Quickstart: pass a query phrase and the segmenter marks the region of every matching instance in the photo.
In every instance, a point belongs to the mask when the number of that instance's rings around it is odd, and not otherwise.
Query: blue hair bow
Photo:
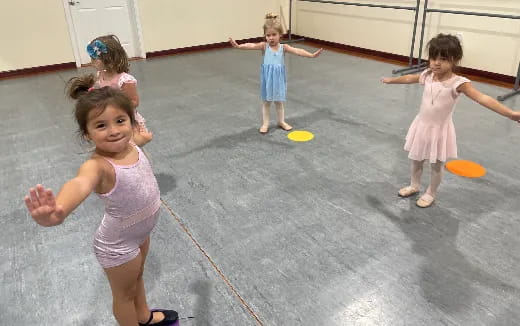
[[[99,40],[95,40],[92,44],[87,45],[87,51],[89,55],[92,59],[98,59],[102,52],[103,53],[108,53],[108,50],[106,46],[103,42]]]

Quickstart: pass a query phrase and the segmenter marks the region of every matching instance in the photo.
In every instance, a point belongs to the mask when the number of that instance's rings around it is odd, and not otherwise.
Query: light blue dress
[[[261,96],[263,101],[286,101],[286,74],[284,60],[284,48],[283,44],[279,44],[278,52],[273,51],[267,43],[264,52],[263,63],[261,66]]]

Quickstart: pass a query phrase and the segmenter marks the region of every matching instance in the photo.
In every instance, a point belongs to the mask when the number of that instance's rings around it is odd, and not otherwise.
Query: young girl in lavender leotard
[[[81,135],[95,145],[94,153],[79,169],[77,176],[66,183],[55,198],[51,190],[39,185],[29,190],[29,196],[25,196],[25,203],[33,219],[42,226],[55,226],[64,222],[65,218],[94,191],[105,203],[105,214],[94,238],[94,251],[97,259],[105,271],[112,290],[114,315],[120,326],[148,325],[165,326],[174,325],[178,320],[177,312],[170,310],[150,310],[147,304],[142,276],[150,242],[150,234],[157,222],[161,203],[158,185],[149,162],[140,148],[131,142],[135,125],[134,108],[128,96],[121,91],[108,87],[88,91],[88,85],[81,85],[77,81],[70,86],[69,95],[78,99],[75,110],[75,116]]]

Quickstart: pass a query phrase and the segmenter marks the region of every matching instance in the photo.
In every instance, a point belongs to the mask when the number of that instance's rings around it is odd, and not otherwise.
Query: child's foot
[[[418,193],[419,193],[419,189],[411,186],[406,186],[408,187],[401,188],[398,193],[399,196],[404,198],[412,196]]]
[[[429,207],[434,203],[435,199],[434,197],[427,193],[425,193],[417,200],[416,204],[418,207],[425,208]]]
[[[154,309],[150,311],[150,316],[149,320],[145,323],[139,323],[140,326],[153,326],[151,325],[160,326],[169,326],[173,324],[174,322],[178,320],[178,314],[176,311],[172,310],[166,310]]]
[[[262,134],[266,134],[268,131],[268,126],[264,125],[262,125],[259,130],[260,133]]]
[[[293,127],[287,123],[285,122],[280,122],[279,125],[280,128],[286,131],[289,131],[293,129]]]

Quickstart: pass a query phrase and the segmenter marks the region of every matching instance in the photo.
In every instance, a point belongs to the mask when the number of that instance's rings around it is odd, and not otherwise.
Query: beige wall
[[[44,1],[17,1],[1,0],[0,5],[0,43],[0,71],[6,71],[69,62],[73,62],[74,58],[64,12],[62,0]]]
[[[137,0],[143,32],[144,44],[146,52],[157,51],[226,41],[230,36],[236,39],[241,39],[262,36],[263,15],[269,11],[280,12],[280,0],[174,0]],[[75,62],[62,0],[28,1],[15,1],[1,0],[0,5],[0,39],[4,44],[0,53],[0,71],[5,71],[70,62]]]
[[[140,15],[143,28],[145,47],[147,52],[186,47],[227,41],[228,37],[239,39],[257,37],[262,35],[263,18],[266,12],[273,11],[278,13],[280,0],[192,0],[185,1],[156,0],[139,0]]]
[[[294,32],[301,35],[360,47],[408,56],[410,51],[414,12],[383,9],[303,2],[295,0],[294,17],[295,23]],[[425,36],[426,41],[438,33],[462,33],[465,55],[462,66],[514,76],[515,77],[520,59],[520,21],[516,20],[431,13],[428,15]],[[431,0],[428,7],[455,10],[491,12],[520,16],[520,0],[471,0]],[[415,0],[403,1],[359,0],[359,2],[415,6]],[[418,55],[418,41],[415,54]]]
[[[263,15],[268,11],[281,12],[284,25],[288,25],[288,0],[204,0],[138,0],[145,48],[148,52],[227,41],[228,36],[238,39],[256,37],[262,34]],[[346,6],[308,3],[294,0],[293,17],[293,32],[301,35],[371,49],[404,55],[409,55],[413,12]],[[0,71],[5,71],[74,61],[72,49],[63,7],[62,0],[23,2],[25,1],[0,1],[0,39],[4,45],[0,54]],[[520,56],[520,21],[491,18],[458,16],[443,14],[430,14],[427,19],[426,40],[440,32],[462,32],[465,54],[463,66],[515,76]],[[520,0],[473,0],[469,6],[467,0],[430,0],[431,8],[438,8],[506,13],[520,15]],[[369,2],[413,6],[415,0],[357,0]]]

